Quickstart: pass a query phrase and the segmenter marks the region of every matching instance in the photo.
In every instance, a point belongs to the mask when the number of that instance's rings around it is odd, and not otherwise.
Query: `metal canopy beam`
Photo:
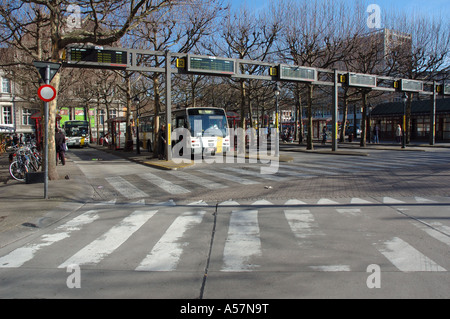
[[[161,73],[166,75],[166,89],[167,142],[167,160],[171,159],[170,131],[171,119],[170,115],[171,107],[171,74],[198,74],[216,76],[226,76],[231,78],[270,81],[303,82],[316,85],[333,87],[333,125],[332,150],[337,151],[338,92],[338,88],[347,85],[359,88],[359,83],[367,90],[394,92],[401,91],[402,86],[406,83],[411,83],[421,86],[419,94],[432,96],[433,110],[435,110],[436,88],[436,83],[424,81],[402,79],[391,77],[366,74],[357,74],[345,71],[316,68],[282,64],[251,60],[214,57],[208,56],[193,55],[185,53],[177,53],[137,49],[107,48],[104,53],[110,53],[116,50],[119,55],[126,52],[127,64],[108,64],[89,61],[80,61],[80,56],[76,55],[76,61],[72,61],[70,51],[65,55],[67,60],[62,65],[66,67],[122,69],[128,71]],[[307,79],[295,74],[296,78],[287,77],[281,78],[281,66],[313,70],[315,74],[314,79]],[[241,73],[244,65],[258,66],[268,69],[278,69],[277,74],[252,74]],[[159,56],[165,58],[162,64],[152,65],[154,56]],[[220,68],[225,67],[224,63],[233,63],[232,72],[224,72]],[[172,68],[172,57],[182,60],[183,64],[177,62],[177,68]],[[192,71],[188,71],[192,57],[197,58],[196,67],[191,67]],[[339,79],[342,75],[348,77],[346,83],[340,83]],[[69,48],[86,48],[86,46],[70,46]],[[327,73],[327,81],[319,76]],[[94,47],[100,54],[103,47]],[[350,75],[361,79],[350,79]],[[394,87],[396,83],[400,84],[398,88]],[[433,137],[430,143],[434,143]],[[373,81],[368,83],[369,79]],[[431,91],[428,90],[431,85]],[[442,90],[444,94],[447,92]]]
[[[117,48],[108,47],[103,50],[108,51],[112,51],[116,50],[120,52],[127,52],[128,63],[125,65],[99,63],[90,61],[71,61],[70,50],[66,57],[67,60],[62,65],[66,67],[85,68],[111,68],[124,69],[128,71],[145,72],[166,73],[166,67],[144,65],[150,62],[141,57],[152,57],[157,56],[166,57],[166,52],[149,50]],[[275,81],[280,80],[280,74],[275,76],[267,75],[259,75],[239,73],[241,65],[252,65],[270,68],[275,68],[280,66],[280,64],[253,60],[227,58],[225,60],[234,61],[236,70],[235,74],[229,75],[233,78],[242,79],[250,79],[270,81]],[[372,76],[377,78],[380,81],[386,83],[386,81],[394,83],[400,81],[400,83],[406,81],[420,82],[426,85],[433,87],[433,82],[427,81],[401,79],[392,77],[364,74],[368,77]],[[333,76],[331,76],[329,81],[320,80],[314,81],[304,81],[314,85],[335,86]],[[396,92],[397,90],[392,83],[391,87],[378,86],[370,87],[371,90],[391,92]],[[170,56],[182,59],[187,59],[192,55],[185,53],[174,53],[170,52]],[[170,73],[179,74],[192,74],[186,70],[179,68],[171,68]],[[323,73],[334,74],[334,70],[310,67],[307,68],[314,69],[319,74]],[[433,95],[432,91],[424,90],[417,93],[425,95]],[[225,59],[217,57],[195,55],[195,57],[200,57],[212,59]],[[338,75],[348,75],[350,72],[337,70]],[[71,46],[67,49],[78,48],[87,48],[84,44],[83,46]],[[218,74],[212,70],[210,75],[215,76],[223,74]],[[95,47],[95,49],[101,51],[103,47]],[[207,70],[202,70],[202,74],[208,74]],[[292,65],[292,67],[304,67],[302,66]],[[284,79],[284,81],[293,81],[288,79]],[[342,86],[342,82],[336,85]]]

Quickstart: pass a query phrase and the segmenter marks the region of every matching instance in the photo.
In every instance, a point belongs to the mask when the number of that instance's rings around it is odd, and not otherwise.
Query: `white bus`
[[[195,107],[173,112],[172,119],[172,129],[183,128],[188,132],[190,136],[176,137],[176,140],[172,141],[172,145],[176,145],[181,139],[188,138],[186,145],[191,149],[191,155],[200,154],[211,154],[211,155],[229,152],[231,147],[230,138],[230,133],[226,113],[224,109],[208,107]]]
[[[64,124],[64,129],[66,137],[66,143],[68,147],[75,146],[81,147],[85,146],[89,144],[89,121],[84,121],[76,120],[74,121],[66,121]]]

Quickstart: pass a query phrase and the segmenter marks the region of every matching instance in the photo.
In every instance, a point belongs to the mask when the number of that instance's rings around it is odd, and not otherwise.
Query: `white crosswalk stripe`
[[[245,175],[256,176],[263,179],[273,181],[282,181],[286,180],[286,178],[281,176],[266,174],[261,174],[258,172],[252,169],[245,169],[233,167],[225,167],[222,169],[232,172]]]
[[[387,258],[400,270],[404,272],[423,272],[427,271],[438,272],[446,271],[447,270],[440,266],[406,242],[400,238],[396,237],[383,243],[375,245],[380,252]]]
[[[148,194],[154,194],[155,189],[148,190],[136,179],[142,179],[154,186],[164,194],[179,195],[188,194],[199,187],[207,189],[224,189],[233,187],[237,184],[244,185],[256,185],[265,181],[280,182],[301,179],[309,179],[324,176],[337,176],[343,174],[354,174],[362,172],[374,172],[384,170],[409,168],[425,164],[450,163],[449,159],[439,154],[419,154],[414,151],[414,156],[402,155],[383,154],[372,157],[346,157],[344,161],[327,157],[320,158],[313,162],[302,162],[280,163],[278,169],[272,174],[262,174],[260,165],[250,164],[229,165],[225,164],[219,167],[205,169],[204,167],[195,168],[191,170],[161,172],[161,174],[147,172],[127,179],[122,176],[110,177],[106,179],[116,192],[128,199],[148,198]],[[133,184],[132,180],[137,181],[136,185]]]
[[[207,169],[208,170],[203,170],[201,171],[202,173],[210,175],[216,177],[230,181],[244,185],[252,185],[259,184],[258,182],[244,178],[220,172]]]
[[[157,212],[155,209],[151,211],[136,211],[127,217],[120,223],[112,228],[105,234],[92,242],[59,266],[58,268],[65,268],[70,265],[74,264],[78,265],[95,264],[101,261],[106,256],[110,254],[122,244]]]
[[[210,189],[222,189],[227,187],[226,185],[209,180],[195,175],[184,172],[178,171],[169,171],[168,173],[178,178],[182,178],[183,179],[201,186]]]
[[[152,250],[136,269],[136,271],[171,271],[175,270],[184,248],[189,243],[180,241],[184,233],[195,225],[201,223],[201,222],[206,211],[202,211],[193,213],[189,212],[184,214],[176,219],[166,232],[158,243],[154,246]]]
[[[128,199],[135,199],[144,197],[148,197],[148,195],[144,192],[123,178],[119,176],[113,176],[115,177],[110,177],[106,178],[106,182],[107,181],[119,192],[125,197]]]
[[[384,197],[383,199],[383,203],[386,204],[400,204],[404,203],[403,201],[389,197]]]
[[[259,227],[257,218],[258,214],[258,210],[235,210],[231,214],[227,239],[225,245],[223,256],[223,263],[222,271],[227,272],[243,272],[253,270],[259,266],[251,263],[251,258],[261,255],[261,242],[259,236]]]
[[[53,244],[69,237],[71,233],[79,230],[84,226],[93,222],[99,218],[97,209],[92,211],[89,211],[69,221],[56,229],[61,232],[53,234],[46,234],[41,236],[39,243],[26,245],[13,251],[7,255],[0,258],[0,268],[16,268],[21,266],[28,261],[32,259],[38,251]]]
[[[102,263],[107,257],[116,260],[121,258],[117,251],[122,245],[132,245],[134,235],[144,227],[161,227],[154,218],[160,218],[173,209],[178,209],[178,214],[171,216],[168,228],[161,231],[152,247],[139,247],[146,250],[135,253],[141,257],[131,266],[133,270],[143,272],[163,272],[176,271],[190,244],[199,227],[211,228],[204,220],[208,211],[219,210],[222,218],[226,218],[225,228],[221,237],[215,240],[223,243],[221,266],[219,268],[221,272],[250,272],[264,270],[264,255],[268,253],[267,233],[274,232],[285,240],[291,240],[300,249],[310,249],[316,245],[318,238],[326,240],[331,229],[320,224],[331,217],[342,223],[342,218],[347,220],[369,218],[364,204],[385,205],[419,203],[435,203],[434,199],[419,197],[404,199],[384,197],[368,200],[357,198],[331,200],[327,198],[303,200],[293,199],[277,203],[262,199],[244,205],[232,200],[217,204],[200,201],[180,205],[172,201],[170,205],[148,206],[142,199],[121,207],[130,211],[130,213],[102,232],[81,248],[74,249],[70,242],[71,236],[90,236],[90,230],[93,226],[102,227],[103,218],[108,219],[109,214],[101,213],[100,209],[114,210],[115,202],[105,202],[92,205],[97,209],[85,212],[25,245],[0,256],[0,268],[20,268],[30,262],[38,255],[53,254],[53,250],[50,246],[56,243],[67,248],[67,256],[64,262],[45,267],[65,268],[71,265],[83,265],[102,268]],[[379,257],[387,260],[401,272],[443,272],[448,271],[400,236],[390,236],[388,232],[374,235],[371,245],[379,252]],[[418,229],[431,238],[450,247],[450,228],[439,222],[427,221],[430,227],[416,218],[410,221]],[[327,264],[312,263],[305,266],[314,271],[333,272],[352,271],[356,270],[355,265],[338,262]],[[275,218],[278,211],[284,218]],[[272,249],[283,249],[282,245]],[[323,216],[325,210],[327,215]]]
[[[190,191],[165,179],[151,173],[144,173],[146,174],[138,175],[142,178],[167,192],[171,194],[185,194],[190,193]]]
[[[315,224],[315,220],[314,216],[310,210],[298,210],[295,209],[291,210],[284,210],[284,213],[287,220],[292,231],[297,238],[302,239],[310,237],[319,234],[317,230],[317,226]]]

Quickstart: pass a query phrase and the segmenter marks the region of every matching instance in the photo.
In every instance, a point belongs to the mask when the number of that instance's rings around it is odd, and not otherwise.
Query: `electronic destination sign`
[[[99,66],[122,67],[127,67],[128,63],[128,56],[126,51],[122,51],[114,49],[104,49],[101,47],[68,47],[66,57],[67,55],[67,62],[70,63],[88,62],[90,64],[96,64]]]
[[[450,95],[450,84],[444,84],[443,87],[443,94],[446,95]]]
[[[373,88],[377,87],[377,77],[372,75],[360,74],[354,73],[350,73],[349,72],[347,81],[349,86],[362,87],[366,87]]]
[[[314,68],[295,66],[283,65],[283,64],[279,66],[280,71],[280,75],[279,76],[280,80],[286,80],[299,81],[312,82],[317,81],[318,76],[317,74],[317,70]]]
[[[187,71],[197,73],[207,73],[229,75],[235,75],[235,59],[222,58],[203,56],[192,55],[188,55],[187,62]]]
[[[403,79],[401,80],[400,81],[400,91],[409,92],[420,92],[424,90],[423,83],[422,81],[408,80]]]

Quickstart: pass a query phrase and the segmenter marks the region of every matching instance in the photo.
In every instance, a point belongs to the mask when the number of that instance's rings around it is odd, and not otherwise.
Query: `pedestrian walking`
[[[398,123],[397,128],[395,134],[396,138],[396,142],[399,143],[401,143],[402,135],[403,137],[401,125],[399,124]]]
[[[163,124],[158,133],[158,156],[160,160],[161,160],[165,159],[166,139],[166,133],[165,124],[164,126]]]
[[[327,136],[327,128],[328,127],[324,126],[322,132],[323,134],[322,145],[325,145],[326,144]]]
[[[58,165],[58,156],[61,163],[63,165],[65,165],[65,159],[66,145],[65,136],[61,129],[56,128],[55,131],[55,135],[56,155],[56,165]]]
[[[12,138],[13,144],[11,145],[15,146],[18,145],[19,141],[19,138],[17,132],[15,135],[14,133],[13,140]]]
[[[375,125],[373,133],[374,135],[374,142],[375,144],[379,144],[379,133],[380,129],[378,125]]]

